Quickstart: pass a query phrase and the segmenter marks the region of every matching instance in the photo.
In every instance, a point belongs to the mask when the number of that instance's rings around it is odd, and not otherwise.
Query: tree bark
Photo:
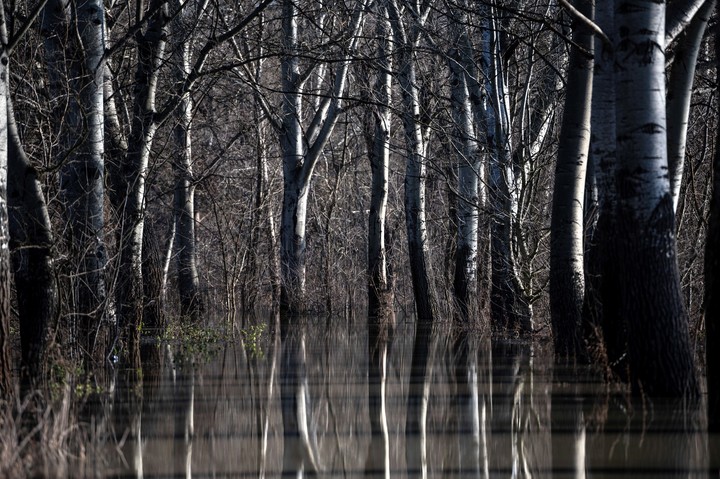
[[[622,294],[620,314],[628,319],[629,368],[634,391],[652,396],[695,397],[698,393],[698,383],[689,341],[688,318],[683,303],[676,258],[675,225],[670,186],[666,173],[668,165],[665,109],[664,40],[665,4],[623,0],[616,4],[615,16],[617,153],[619,266]]]
[[[550,286],[550,301],[553,337],[556,356],[583,357],[585,349],[582,334],[582,311],[584,296],[584,210],[585,182],[590,140],[590,126],[593,62],[582,50],[593,52],[593,35],[582,21],[576,20],[573,26],[573,45],[571,49],[564,110],[559,142],[554,184],[551,223]],[[593,2],[589,0],[576,0],[575,7],[588,18],[593,17]]]
[[[419,468],[420,477],[427,478],[426,428],[429,369],[428,362],[432,329],[437,315],[437,300],[435,291],[431,284],[432,276],[428,259],[425,203],[427,158],[425,140],[420,122],[420,91],[416,76],[415,51],[422,26],[414,17],[406,23],[395,0],[388,1],[390,24],[398,47],[397,60],[398,64],[397,71],[398,81],[401,91],[402,107],[401,116],[405,134],[406,171],[404,188],[405,212],[410,268],[416,311],[415,339],[412,353],[406,424],[406,459],[408,468]]]

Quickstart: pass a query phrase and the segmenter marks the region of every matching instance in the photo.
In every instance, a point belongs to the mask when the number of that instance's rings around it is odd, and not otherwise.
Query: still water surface
[[[258,341],[220,344],[213,353],[199,358],[180,357],[177,345],[162,344],[148,348],[141,377],[128,382],[118,378],[113,396],[85,419],[110,430],[112,439],[87,447],[93,457],[82,474],[91,477],[269,477],[299,477],[316,473],[321,477],[524,477],[572,478],[591,477],[718,477],[719,458],[710,451],[716,446],[706,432],[702,404],[681,406],[657,403],[631,404],[592,371],[555,367],[546,345],[537,342],[472,340],[457,345],[442,337],[430,340],[428,360],[424,372],[411,379],[412,326],[399,329],[386,352],[382,343],[372,357],[386,359],[385,379],[381,369],[368,365],[369,351],[365,328],[336,328],[328,333],[322,326],[295,329],[284,341],[265,332]]]

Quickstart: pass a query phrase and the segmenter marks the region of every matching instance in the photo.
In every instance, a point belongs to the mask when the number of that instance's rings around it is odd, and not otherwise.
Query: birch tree
[[[686,29],[680,36],[679,44],[673,60],[667,88],[667,102],[666,109],[669,177],[674,211],[677,209],[683,175],[690,110],[695,70],[705,31],[715,6],[715,0],[706,0],[702,6],[693,17]]]
[[[690,346],[687,315],[683,305],[676,254],[674,213],[668,176],[664,49],[665,43],[665,4],[623,0],[615,5],[615,58],[617,69],[615,80],[615,96],[617,131],[617,153],[618,223],[620,279],[622,288],[621,314],[628,319],[628,347],[631,378],[636,391],[655,396],[697,396],[698,385]]]
[[[191,45],[184,24],[187,20],[189,9],[182,9],[180,2],[176,2],[176,8],[180,13],[173,22],[175,32],[180,41],[173,52],[176,81],[179,90],[176,94],[180,97],[174,134],[178,150],[173,166],[175,175],[173,219],[175,223],[175,242],[178,253],[178,286],[180,298],[181,315],[197,322],[201,308],[199,292],[199,282],[196,259],[195,216],[195,179],[193,173],[192,134],[193,100],[190,91],[183,91],[183,87],[191,71]],[[198,19],[205,5],[201,3],[194,18]]]
[[[388,427],[386,414],[385,391],[387,376],[387,361],[388,347],[392,340],[394,321],[392,282],[388,262],[388,250],[385,242],[390,162],[391,113],[390,108],[391,100],[393,39],[385,2],[379,2],[376,9],[377,73],[366,120],[366,140],[372,175],[370,207],[368,222],[368,393],[371,432],[373,437],[367,456],[365,468],[368,474],[381,470],[385,478],[390,478],[390,457]]]
[[[582,311],[585,291],[583,238],[584,234],[584,209],[585,179],[589,149],[593,60],[587,54],[593,50],[593,34],[582,20],[576,19],[573,25],[573,44],[570,55],[565,102],[556,164],[551,223],[550,292],[550,303],[555,354],[559,356],[579,356],[583,354],[582,321]],[[593,1],[575,1],[579,12],[589,18],[593,18]]]
[[[283,161],[283,174],[284,182],[280,232],[281,298],[281,316],[283,325],[287,325],[300,315],[304,308],[306,261],[305,257],[306,241],[307,204],[310,184],[315,167],[342,111],[342,98],[346,90],[349,67],[358,41],[366,2],[362,0],[356,3],[346,30],[347,43],[344,47],[344,53],[337,65],[328,94],[317,106],[308,125],[303,123],[305,104],[305,86],[312,69],[304,74],[301,70],[301,58],[302,50],[298,34],[298,28],[301,18],[299,6],[295,0],[284,0],[282,4],[282,27],[281,88],[283,95],[280,109],[281,115],[277,124]]]
[[[131,123],[127,151],[120,166],[120,177],[116,179],[117,197],[122,199],[122,203],[114,205],[120,216],[118,283],[116,293],[116,298],[119,326],[127,343],[130,364],[139,363],[139,344],[140,328],[143,311],[142,253],[144,218],[145,184],[151,147],[157,129],[156,108],[156,97],[160,68],[164,59],[167,35],[168,7],[164,0],[152,0],[147,12],[139,8],[135,20],[139,24],[147,21],[147,30],[137,29],[135,33],[138,61],[135,73]]]
[[[489,152],[489,205],[491,212],[491,261],[492,265],[491,306],[492,325],[500,330],[517,330],[528,332],[532,330],[530,305],[518,277],[516,259],[513,249],[513,218],[517,211],[517,199],[515,189],[515,173],[512,162],[512,150],[510,130],[511,122],[509,100],[504,70],[500,23],[496,13],[496,8],[483,5],[480,12],[481,17],[482,53],[481,74],[487,78],[486,89],[489,100],[486,112],[486,141]]]
[[[63,127],[60,133],[60,187],[73,259],[77,269],[71,272],[71,281],[73,285],[72,318],[75,339],[80,354],[85,358],[99,360],[104,356],[104,329],[106,293],[104,273],[107,261],[104,242],[104,129],[103,86],[105,45],[104,34],[104,6],[99,0],[83,0],[73,8],[64,0],[51,0],[46,4],[42,27],[45,37],[45,45],[51,91],[56,98],[56,121]]]
[[[474,110],[471,98],[471,89],[474,85],[472,77],[477,78],[477,73],[472,61],[473,52],[467,32],[468,16],[464,11],[465,5],[461,5],[454,11],[448,12],[452,30],[453,45],[449,53],[449,63],[451,78],[451,106],[454,126],[453,149],[457,157],[458,181],[456,260],[453,286],[456,304],[459,314],[459,323],[469,325],[476,320],[478,302],[477,291],[478,249],[480,186],[481,154],[478,147]]]
[[[420,121],[421,101],[415,61],[415,54],[419,44],[424,23],[431,11],[430,6],[390,0],[388,6],[390,23],[397,46],[397,61],[396,74],[401,93],[401,107],[400,114],[404,128],[406,164],[404,194],[409,263],[416,314],[415,337],[412,354],[406,425],[406,439],[409,443],[406,452],[406,460],[409,467],[419,467],[423,479],[427,474],[426,446],[425,442],[428,386],[428,359],[430,351],[430,337],[437,313],[437,299],[432,283],[428,253],[426,215],[426,187],[427,157],[426,138]]]
[[[55,267],[53,265],[53,249],[54,239],[46,202],[41,187],[37,171],[30,162],[21,143],[12,103],[8,97],[7,104],[8,167],[8,201],[10,236],[11,240],[10,244],[20,326],[22,364],[32,378],[42,371],[42,359],[46,352],[50,324],[57,316],[58,298]]]
[[[616,372],[622,373],[625,364],[626,342],[626,322],[619,312],[620,293],[617,278],[617,266],[612,253],[617,250],[616,225],[617,192],[615,173],[617,168],[616,153],[615,92],[613,45],[603,41],[599,36],[595,36],[593,87],[591,121],[592,126],[591,155],[598,193],[597,206],[597,222],[586,248],[586,283],[585,306],[586,322],[602,332],[608,361]],[[614,35],[614,15],[611,2],[597,2],[595,16],[596,24],[612,39]]]

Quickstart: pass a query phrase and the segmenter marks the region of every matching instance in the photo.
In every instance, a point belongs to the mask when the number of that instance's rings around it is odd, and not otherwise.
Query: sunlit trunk
[[[636,393],[654,396],[697,396],[698,384],[689,340],[688,317],[683,304],[676,254],[674,214],[668,176],[665,97],[664,31],[665,4],[623,0],[616,7],[615,15],[616,53],[616,91],[618,211],[618,228],[619,248],[617,260],[621,270],[619,277],[622,289],[621,316],[628,318],[628,346],[631,378]]]
[[[415,338],[411,360],[406,423],[406,459],[408,468],[423,478],[427,477],[426,422],[430,375],[428,366],[432,328],[437,314],[437,302],[433,286],[428,253],[425,208],[427,158],[425,140],[420,122],[420,90],[416,76],[415,51],[422,26],[413,19],[406,23],[396,2],[390,0],[388,4],[390,24],[398,46],[397,63],[397,73],[401,94],[401,114],[405,135],[405,145],[406,165],[404,198],[409,260],[416,314]]]
[[[593,63],[585,51],[593,52],[593,36],[582,21],[578,20],[574,22],[573,44],[568,69],[566,96],[556,164],[551,220],[550,279],[549,290],[553,337],[555,354],[559,356],[584,356],[582,317],[585,284],[584,271],[584,202],[587,164],[590,141],[590,131]],[[580,12],[590,19],[593,15],[593,1],[576,0],[575,4]]]

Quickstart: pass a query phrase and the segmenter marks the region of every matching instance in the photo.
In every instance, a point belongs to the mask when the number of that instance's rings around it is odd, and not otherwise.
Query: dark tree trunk
[[[57,286],[52,253],[53,240],[49,215],[36,171],[30,163],[21,144],[12,106],[8,100],[7,116],[8,128],[8,199],[12,257],[20,326],[22,366],[32,379],[41,372],[48,339],[48,329],[57,316]]]
[[[617,196],[615,175],[617,162],[616,149],[614,62],[612,46],[604,44],[601,39],[595,37],[595,65],[593,78],[592,117],[592,164],[597,185],[598,201],[597,219],[592,235],[586,247],[586,284],[584,324],[590,328],[591,335],[602,335],[604,348],[595,349],[592,353],[604,358],[615,373],[627,379],[627,321],[620,313],[620,292],[616,260],[614,256],[618,249],[616,232]],[[605,2],[597,2],[595,15],[597,24],[611,36],[614,28],[612,4]]]
[[[708,396],[708,427],[710,432],[720,432],[720,346],[720,291],[720,148],[716,148],[713,160],[713,185],[710,214],[706,239],[705,256],[705,286],[706,370]],[[720,77],[720,34],[716,32],[715,37],[716,70]],[[718,143],[720,141],[720,128],[716,131]],[[716,88],[720,95],[720,82]],[[720,14],[720,1],[717,8]]]
[[[10,239],[10,234],[8,222],[7,185],[7,177],[4,173],[0,178],[0,396],[4,398],[11,398],[13,393],[12,380],[12,369],[10,343],[11,273],[10,268],[11,261],[9,245]],[[3,46],[0,52],[0,112],[7,111],[7,103],[9,91],[8,84],[8,67],[9,59]],[[0,172],[7,172],[8,162],[7,114],[4,117],[0,116]],[[0,38],[5,44],[7,38]],[[2,33],[5,33],[3,24]]]
[[[153,224],[146,224],[144,229],[142,255],[143,293],[144,297],[143,306],[143,334],[149,336],[161,336],[165,330],[167,320],[164,316],[163,291],[163,254],[161,240],[157,226]]]

